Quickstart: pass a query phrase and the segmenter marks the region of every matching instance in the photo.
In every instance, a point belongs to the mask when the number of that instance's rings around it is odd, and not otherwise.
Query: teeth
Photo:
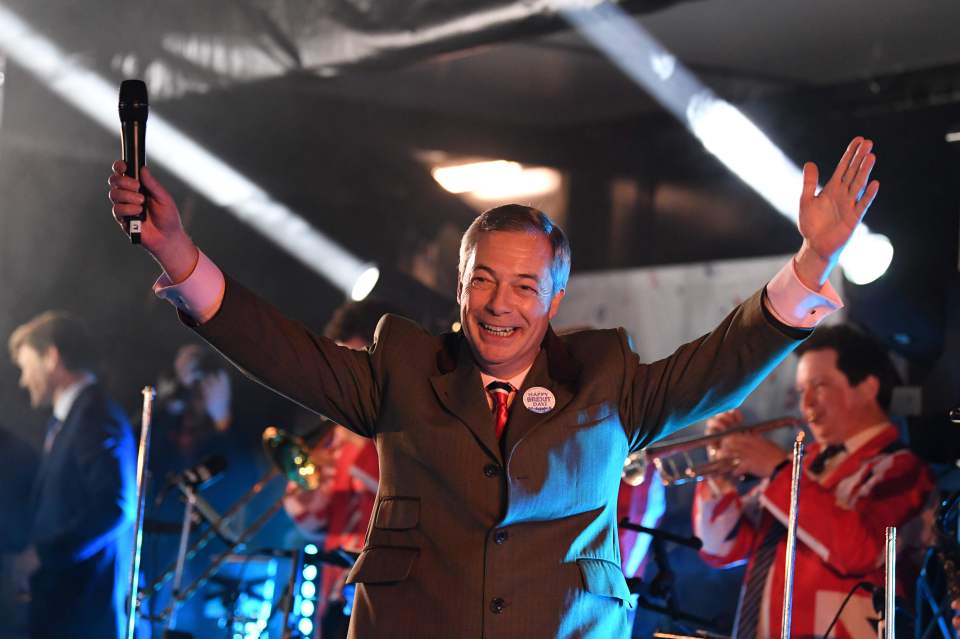
[[[479,325],[487,331],[499,336],[507,336],[511,334],[516,329],[512,328],[503,328],[495,327],[481,322]]]

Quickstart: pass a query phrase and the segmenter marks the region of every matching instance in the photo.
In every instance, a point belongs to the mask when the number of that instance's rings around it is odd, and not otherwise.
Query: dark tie
[[[492,401],[492,408],[495,418],[495,433],[498,441],[499,441],[507,423],[508,415],[508,401],[513,389],[512,385],[506,382],[494,381],[486,385],[486,390],[490,394]]]
[[[43,451],[45,455],[49,454],[53,446],[55,439],[63,425],[63,422],[54,416],[52,414],[48,421],[46,433],[43,446]]]
[[[786,529],[779,521],[774,520],[771,525],[754,555],[741,603],[737,614],[736,639],[756,639],[764,588],[768,574],[775,558],[778,545],[785,535]]]
[[[845,450],[844,444],[833,444],[825,447],[812,461],[809,467],[810,472],[816,475],[822,474],[828,461]]]

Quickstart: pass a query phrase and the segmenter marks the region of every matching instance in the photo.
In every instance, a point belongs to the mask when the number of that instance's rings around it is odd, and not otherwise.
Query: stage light
[[[379,279],[380,273],[379,269],[374,266],[370,266],[358,276],[351,290],[350,296],[353,301],[360,301],[366,298],[375,287]]]
[[[298,626],[298,630],[305,636],[310,636],[313,631],[314,627],[313,623],[310,619],[306,618],[302,618],[299,622]]]
[[[464,164],[437,166],[430,172],[435,180],[447,191],[454,194],[469,193],[480,199],[491,200],[504,200],[545,194],[557,189],[562,181],[559,171],[544,167],[525,167],[519,163],[503,160],[491,160]]]
[[[839,261],[845,275],[852,283],[863,285],[874,281],[885,273],[892,261],[894,250],[891,242],[885,235],[863,231],[862,227],[857,229],[853,237],[841,255]]]
[[[315,544],[309,543],[304,546],[304,553],[307,555],[314,555],[318,554],[319,550]]]
[[[312,601],[308,600],[303,600],[300,605],[299,610],[299,614],[300,616],[309,618],[312,617],[315,611],[315,605]]]
[[[315,584],[311,581],[304,581],[301,585],[301,595],[306,599],[313,599],[316,595],[316,588]]]
[[[362,299],[375,286],[376,278],[371,282],[370,267],[308,223],[304,218],[276,200],[256,184],[201,146],[151,109],[148,131],[148,160],[162,166],[212,202],[226,209],[354,299]],[[114,134],[120,134],[117,107],[118,93],[116,84],[77,63],[77,56],[69,56],[7,8],[0,4],[0,51],[24,68],[60,97]]]
[[[318,570],[317,566],[312,564],[307,564],[304,568],[302,572],[304,578],[311,581],[315,580],[318,574]]]
[[[619,7],[609,2],[596,3],[579,0],[554,0],[555,7],[578,32],[687,127],[700,140],[704,147],[788,219],[796,222],[802,185],[802,171],[748,117],[733,105],[719,98],[639,24]],[[864,284],[881,276],[892,262],[893,248],[886,237],[872,233],[862,224],[844,250],[844,255],[851,253],[857,257],[839,258],[844,274],[852,283]]]

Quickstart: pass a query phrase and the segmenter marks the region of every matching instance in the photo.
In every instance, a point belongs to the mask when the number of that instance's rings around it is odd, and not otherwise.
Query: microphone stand
[[[895,607],[896,585],[896,527],[886,527],[885,546],[885,611],[883,623],[878,625],[878,639],[895,639]]]
[[[716,620],[708,619],[679,609],[674,600],[672,589],[674,574],[670,566],[664,543],[671,542],[695,550],[702,548],[702,540],[696,536],[685,537],[660,529],[650,528],[631,522],[625,516],[619,523],[619,527],[637,532],[647,534],[653,537],[651,547],[658,573],[649,585],[637,577],[626,579],[630,592],[637,595],[637,605],[647,610],[668,616],[671,620],[696,624],[702,627],[716,628]],[[650,601],[644,594],[644,585],[649,595],[664,600],[665,606]]]
[[[146,479],[146,472],[148,461],[152,419],[152,407],[156,392],[154,387],[147,386],[142,389],[143,400],[140,439],[138,453],[136,477],[137,485],[137,505],[134,529],[132,556],[129,579],[127,628],[126,633],[127,639],[133,639],[136,625],[139,600],[138,594],[140,561],[141,557],[145,506]]]
[[[196,502],[196,495],[192,488],[178,482],[178,486],[184,494],[186,499],[176,561],[172,587],[173,605],[167,626],[168,630],[175,628],[178,608],[178,603],[189,539],[193,521],[193,514]]]
[[[781,639],[790,639],[792,614],[794,573],[796,553],[796,535],[799,510],[799,503],[800,479],[802,471],[802,461],[804,453],[804,434],[801,430],[797,435],[794,445],[792,463],[791,496],[787,534],[784,588],[781,633]]]
[[[698,551],[702,548],[703,544],[702,540],[696,536],[686,537],[681,536],[662,529],[646,527],[632,522],[626,516],[619,522],[618,526],[635,532],[647,534],[657,539],[672,542]]]
[[[188,550],[189,539],[194,522],[194,513],[198,514],[202,519],[206,521],[213,533],[228,546],[237,544],[235,535],[228,534],[223,525],[224,521],[208,502],[201,497],[194,486],[185,482],[181,479],[176,479],[176,487],[183,493],[185,500],[185,505],[175,566],[172,589],[173,603],[168,621],[168,630],[174,628],[176,624],[176,616],[179,607],[183,574]]]

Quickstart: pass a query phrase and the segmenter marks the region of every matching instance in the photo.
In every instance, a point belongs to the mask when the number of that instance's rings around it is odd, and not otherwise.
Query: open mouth
[[[481,322],[478,322],[479,326],[486,332],[497,337],[508,337],[514,333],[516,329],[513,327],[498,327]]]

